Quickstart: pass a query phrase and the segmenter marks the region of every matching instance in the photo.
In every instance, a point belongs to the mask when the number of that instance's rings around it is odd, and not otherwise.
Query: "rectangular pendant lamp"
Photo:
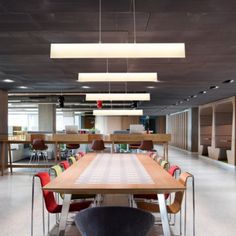
[[[90,94],[86,94],[86,101],[99,101],[97,100],[104,101],[110,101],[108,100],[115,101],[149,101],[150,99],[150,94],[148,93],[88,93]]]
[[[139,116],[143,115],[143,110],[124,110],[126,109],[108,110],[100,109],[98,110],[93,110],[93,115],[100,116],[123,116],[121,115],[128,116]]]
[[[185,43],[52,43],[50,49],[50,58],[185,58]]]
[[[157,80],[157,73],[133,73],[129,72],[125,73],[112,73],[108,72],[106,73],[78,73],[78,81],[81,82],[156,82]]]

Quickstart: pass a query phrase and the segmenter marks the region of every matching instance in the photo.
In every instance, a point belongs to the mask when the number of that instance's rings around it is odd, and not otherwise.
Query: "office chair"
[[[96,207],[84,210],[78,213],[75,218],[75,222],[77,227],[83,236],[141,236],[145,236],[153,225],[154,223],[154,216],[150,213],[136,208],[116,206],[108,206],[104,207]]]

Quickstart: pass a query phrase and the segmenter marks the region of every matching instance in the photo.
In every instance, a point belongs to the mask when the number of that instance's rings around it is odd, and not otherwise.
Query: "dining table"
[[[137,154],[133,153],[87,153],[74,164],[60,175],[42,188],[46,190],[64,194],[64,198],[62,208],[59,225],[58,234],[60,236],[65,234],[66,223],[72,194],[97,194],[101,195],[108,194],[126,194],[126,195],[155,193],[158,197],[158,201],[160,206],[160,212],[163,231],[164,236],[170,236],[171,233],[164,194],[181,191],[185,191],[185,186],[175,179],[154,160],[145,153],[141,153]]]

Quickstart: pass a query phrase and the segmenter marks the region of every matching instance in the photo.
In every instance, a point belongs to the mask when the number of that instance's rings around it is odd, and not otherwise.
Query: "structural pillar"
[[[1,137],[8,136],[8,95],[7,91],[1,90],[0,91],[0,135]],[[4,156],[1,155],[2,153],[2,144],[0,143],[0,158],[6,158],[5,159],[4,164],[5,162],[4,169],[5,171],[7,168],[7,162],[8,160],[7,155],[7,151],[6,151]],[[2,162],[2,159],[0,161],[0,166]],[[2,169],[2,166],[1,167]]]
[[[46,132],[55,133],[56,131],[56,105],[54,104],[39,104],[38,107],[38,117],[39,131]],[[54,157],[55,159],[56,149],[55,145],[48,145],[48,152],[50,155],[50,153],[53,154],[48,156],[50,157]]]
[[[198,107],[194,107],[196,108],[190,108],[188,111],[188,150],[192,152],[198,152],[198,121],[199,123],[198,116]]]
[[[56,105],[54,104],[39,104],[38,107],[39,120],[38,118],[39,126],[39,131],[46,131],[54,133],[56,132]]]

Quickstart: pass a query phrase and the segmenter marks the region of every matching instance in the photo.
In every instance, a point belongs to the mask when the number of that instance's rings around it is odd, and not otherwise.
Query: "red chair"
[[[69,162],[66,160],[65,161],[61,161],[59,164],[64,170],[68,169],[70,166]]]
[[[42,190],[43,198],[43,215],[42,213],[43,221],[43,235],[45,235],[45,228],[44,209],[44,203],[48,212],[49,213],[56,214],[61,213],[62,207],[63,206],[57,203],[53,192],[45,190]],[[34,201],[34,188],[35,178],[39,178],[40,180],[41,186],[42,188],[47,184],[50,182],[50,176],[48,172],[40,172],[33,176],[32,185],[32,198],[31,217],[31,236],[33,236],[33,229]],[[93,201],[82,201],[84,202],[71,203],[70,205],[69,212],[76,212],[80,211],[89,207],[92,202]],[[49,230],[49,220],[48,222],[48,232]]]
[[[134,194],[133,198],[134,197],[136,199],[142,199],[155,200],[159,199],[157,198],[157,194]],[[176,164],[175,166],[171,166],[168,171],[169,174],[174,177],[176,175],[177,171],[181,172],[180,166],[179,168]],[[168,198],[170,194],[165,194],[165,199],[169,199]]]

